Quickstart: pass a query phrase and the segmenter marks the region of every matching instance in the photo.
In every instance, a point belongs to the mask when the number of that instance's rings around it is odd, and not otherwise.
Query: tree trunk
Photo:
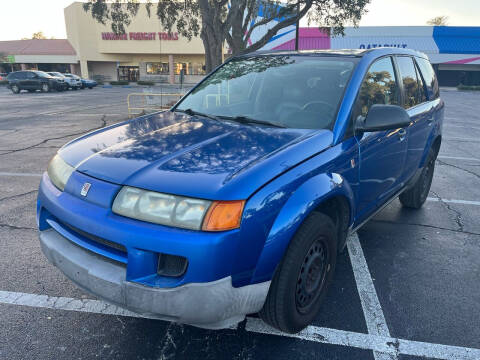
[[[205,50],[205,61],[206,73],[210,72],[222,63],[222,56],[223,46],[221,36],[215,36],[215,33],[203,27],[201,34],[201,38],[203,42]]]

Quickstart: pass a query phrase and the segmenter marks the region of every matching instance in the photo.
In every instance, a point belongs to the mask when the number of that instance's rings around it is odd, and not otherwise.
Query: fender
[[[336,173],[327,174],[323,173],[311,178],[305,182],[292,194],[278,214],[269,233],[258,261],[252,281],[254,283],[271,280],[276,267],[282,259],[291,239],[307,216],[324,201],[338,195],[343,196],[348,200],[350,207],[350,223],[352,223],[354,207],[354,196],[351,188],[347,181],[340,175]]]
[[[444,114],[444,102],[439,99],[434,111],[436,118],[434,121],[434,124],[428,138],[420,163],[419,168],[421,168],[424,166],[430,150],[436,138],[440,135],[442,135],[442,131]]]

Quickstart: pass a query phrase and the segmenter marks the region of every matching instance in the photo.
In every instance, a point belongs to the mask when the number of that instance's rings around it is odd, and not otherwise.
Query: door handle
[[[403,141],[406,135],[406,130],[404,128],[400,128],[402,129],[399,129],[398,133],[397,133],[401,141]]]

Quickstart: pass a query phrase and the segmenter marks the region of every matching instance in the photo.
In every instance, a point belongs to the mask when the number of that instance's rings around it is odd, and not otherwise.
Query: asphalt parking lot
[[[234,329],[210,331],[143,318],[102,303],[77,288],[46,260],[40,250],[35,221],[36,193],[41,174],[58,148],[66,142],[88,131],[127,119],[126,97],[132,88],[100,88],[75,92],[15,95],[5,88],[0,89],[0,359],[117,359],[311,359],[480,359],[480,93],[444,89],[441,94],[446,103],[443,143],[437,163],[432,188],[427,203],[419,211],[405,210],[396,199],[349,240],[348,249],[340,255],[334,282],[315,322],[301,333],[294,335],[281,334],[262,324],[258,318],[250,317]]]

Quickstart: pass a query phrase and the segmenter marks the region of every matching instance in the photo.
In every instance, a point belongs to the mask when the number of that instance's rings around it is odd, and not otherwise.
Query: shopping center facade
[[[145,7],[141,6],[137,15],[126,29],[126,33],[119,35],[113,33],[109,25],[100,24],[84,11],[80,2],[75,2],[64,9],[67,39],[0,41],[0,53],[8,55],[6,63],[0,65],[0,72],[31,68],[48,71],[54,70],[75,73],[87,78],[101,79],[105,81],[120,80],[146,80],[162,82],[179,82],[181,69],[184,69],[184,82],[195,83],[205,75],[204,45],[198,36],[189,40],[176,32],[168,33],[163,29],[154,12],[148,17]],[[304,50],[318,49],[369,48],[388,46],[411,48],[427,53],[439,74],[442,85],[456,85],[461,82],[480,83],[480,27],[437,27],[427,26],[405,27],[390,27],[371,27],[347,28],[344,36],[332,36],[328,29],[306,28],[299,28],[299,49]],[[294,49],[296,28],[292,26],[283,30],[266,45],[266,49],[281,50]],[[225,47],[225,57],[229,50]]]

